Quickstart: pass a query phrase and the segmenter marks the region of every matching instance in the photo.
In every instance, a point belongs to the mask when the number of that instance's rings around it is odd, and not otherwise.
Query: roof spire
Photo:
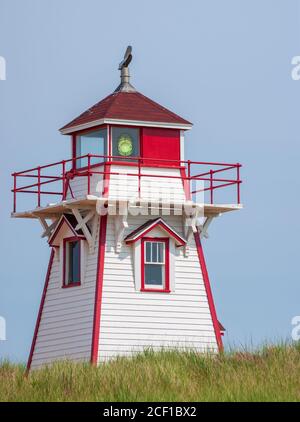
[[[128,46],[125,53],[124,58],[119,65],[119,68],[118,68],[121,72],[121,82],[120,84],[115,91],[116,92],[136,92],[135,88],[131,85],[129,81],[130,79],[129,69],[128,67],[132,59],[132,47]]]

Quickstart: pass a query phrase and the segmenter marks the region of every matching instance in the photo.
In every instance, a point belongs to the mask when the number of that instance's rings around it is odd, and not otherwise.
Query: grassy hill
[[[96,368],[86,364],[75,364],[68,362],[60,362],[50,367],[37,371],[33,371],[26,378],[24,366],[5,363],[0,364],[0,401],[300,401],[300,344],[292,346],[265,347],[258,352],[228,353],[215,357],[205,356],[192,353],[171,351],[155,352],[147,351],[131,359],[121,358]]]

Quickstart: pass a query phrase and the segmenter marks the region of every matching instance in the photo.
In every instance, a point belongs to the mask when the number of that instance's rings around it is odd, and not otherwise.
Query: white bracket
[[[114,217],[115,235],[115,249],[116,253],[120,253],[121,248],[125,230],[128,228],[128,224],[127,220],[128,214],[123,214],[125,215],[119,215]]]
[[[42,238],[47,237],[49,238],[56,227],[59,220],[59,218],[57,218],[50,224],[48,224],[47,220],[44,218],[40,216],[39,215],[38,219],[42,226],[44,230],[42,234],[41,235]]]
[[[91,233],[87,225],[87,224],[91,219],[96,217],[95,215],[95,211],[93,210],[89,211],[83,218],[78,208],[72,206],[72,212],[76,219],[78,224],[75,228],[76,231],[81,229],[88,243],[91,252],[92,251],[94,250],[95,238],[95,233]],[[93,225],[94,232],[96,225],[96,221]]]
[[[198,213],[196,212],[193,216],[189,217],[190,216],[186,216],[183,220],[183,231],[187,242],[184,248],[184,256],[187,257],[189,256],[189,243],[194,233],[197,233],[197,227],[198,221],[197,223],[198,217]]]
[[[203,225],[198,225],[200,233],[200,238],[209,238],[209,234],[207,232],[208,228],[212,221],[214,217],[210,216],[211,217],[207,217]]]

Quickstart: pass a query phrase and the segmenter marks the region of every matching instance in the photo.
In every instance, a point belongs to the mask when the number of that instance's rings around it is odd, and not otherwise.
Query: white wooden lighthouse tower
[[[14,173],[14,203],[13,218],[37,218],[43,226],[43,237],[48,240],[51,253],[27,367],[36,368],[60,359],[71,359],[75,361],[90,361],[95,364],[120,355],[131,355],[149,347],[155,350],[163,348],[193,349],[200,352],[222,350],[221,336],[224,329],[218,321],[202,248],[202,238],[207,236],[207,228],[213,219],[226,212],[240,208],[240,164],[208,163],[184,160],[185,131],[193,126],[187,121],[141,94],[130,84],[128,66],[132,58],[130,46],[120,64],[121,82],[115,91],[65,126],[60,131],[71,140],[71,157],[60,162]],[[27,194],[27,199],[37,201],[25,211],[19,210],[20,194]]]

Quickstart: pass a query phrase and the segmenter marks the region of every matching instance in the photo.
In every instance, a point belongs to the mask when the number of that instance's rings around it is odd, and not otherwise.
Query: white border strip
[[[94,121],[79,125],[70,127],[65,129],[60,129],[61,134],[66,135],[64,134],[69,134],[97,126],[105,124],[124,125],[136,126],[151,127],[160,127],[187,130],[192,128],[192,124],[169,123],[163,122],[152,122],[133,120],[104,119],[100,119]]]

